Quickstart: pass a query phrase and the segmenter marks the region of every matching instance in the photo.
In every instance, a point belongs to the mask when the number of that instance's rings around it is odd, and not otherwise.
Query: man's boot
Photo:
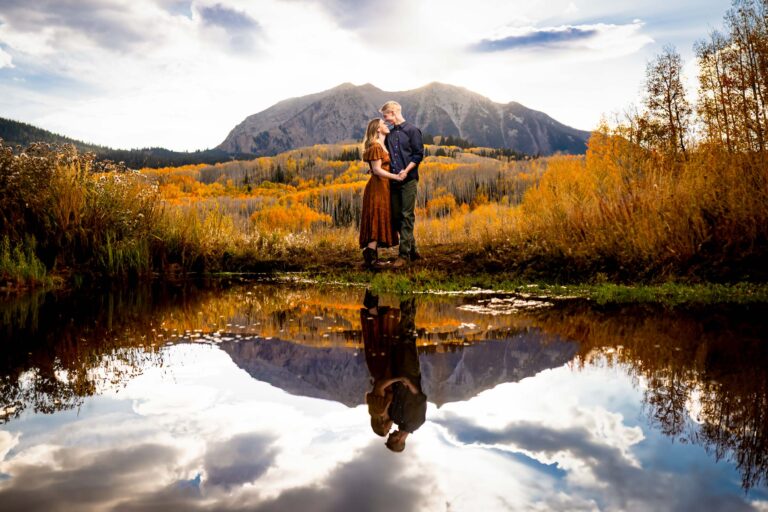
[[[401,269],[407,267],[409,263],[407,259],[402,257],[403,256],[399,256],[391,263],[390,267],[394,269]]]

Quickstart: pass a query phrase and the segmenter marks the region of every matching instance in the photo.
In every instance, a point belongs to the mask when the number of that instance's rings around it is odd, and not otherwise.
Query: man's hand
[[[400,170],[400,174],[399,172],[398,175],[401,181],[405,179],[409,173],[405,170],[401,171]]]
[[[405,377],[401,377],[400,380],[410,391],[412,394],[416,394],[420,391],[418,389],[409,378]]]

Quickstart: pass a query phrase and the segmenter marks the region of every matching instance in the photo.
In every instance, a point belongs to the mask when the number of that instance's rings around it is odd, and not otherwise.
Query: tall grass
[[[12,278],[40,281],[47,271],[73,271],[117,275],[146,274],[150,271],[148,237],[159,213],[156,187],[140,174],[110,163],[97,163],[91,153],[80,154],[71,146],[54,146],[35,144],[23,150],[0,144],[0,234],[4,243],[3,256],[3,272]]]
[[[597,132],[593,136],[585,159],[564,157],[552,160],[540,183],[527,192],[520,207],[519,224],[511,233],[515,255],[530,260],[559,261],[571,265],[573,272],[590,273],[601,271],[633,278],[649,278],[693,275],[701,277],[748,277],[768,255],[768,163],[765,156],[727,153],[720,147],[703,145],[695,149],[684,162],[669,162],[612,134]]]
[[[50,282],[46,267],[39,259],[35,253],[36,242],[34,237],[26,237],[22,243],[11,246],[10,239],[6,234],[0,243],[0,282],[10,282],[16,286],[24,286],[42,284],[46,284]]]
[[[560,156],[529,164],[525,188],[499,197],[502,188],[486,189],[480,180],[471,181],[475,196],[456,197],[460,168],[437,162],[419,187],[442,185],[425,193],[417,208],[416,239],[427,266],[456,265],[471,261],[473,270],[503,270],[583,280],[597,277],[634,281],[657,281],[675,278],[727,280],[768,277],[762,263],[768,256],[768,165],[764,154],[729,153],[720,147],[704,144],[691,148],[686,161],[671,161],[606,129],[593,135],[586,156]],[[330,184],[326,190],[285,188],[241,203],[207,197],[182,203],[163,196],[154,179],[118,166],[96,163],[90,154],[78,154],[73,148],[35,145],[21,152],[0,145],[0,278],[21,283],[43,282],[47,276],[69,271],[110,277],[147,276],[154,272],[235,271],[355,265],[358,259],[356,210],[360,208],[362,183]],[[508,168],[494,183],[506,183],[505,172],[521,174],[521,169]],[[292,156],[290,169],[303,169],[305,162]]]

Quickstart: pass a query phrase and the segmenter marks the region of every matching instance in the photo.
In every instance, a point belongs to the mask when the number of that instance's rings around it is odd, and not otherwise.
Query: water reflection
[[[414,298],[402,300],[399,309],[379,306],[379,297],[367,291],[361,308],[361,324],[366,362],[371,376],[372,389],[365,396],[372,429],[379,436],[387,436],[386,447],[394,452],[401,452],[405,449],[407,437],[423,425],[426,420],[427,398],[423,391],[419,358],[416,345],[417,333],[415,323],[416,303]],[[393,424],[398,428],[393,432],[389,432]]]
[[[763,307],[674,311],[645,307],[599,308],[580,302],[491,314],[473,298],[425,297],[417,300],[367,294],[358,289],[320,289],[218,281],[174,286],[159,286],[80,297],[39,296],[0,305],[0,401],[0,508],[56,510],[58,499],[71,499],[78,509],[140,509],[150,507],[186,510],[271,509],[318,505],[316,509],[389,509],[396,495],[401,509],[464,508],[508,508],[642,510],[705,508],[735,510],[765,506],[768,375],[768,311]],[[396,448],[406,431],[407,458],[387,453],[383,441]]]
[[[646,307],[594,308],[572,306],[554,309],[539,317],[539,324],[545,332],[555,332],[580,342],[579,360],[585,365],[601,359],[628,370],[644,387],[643,400],[650,423],[666,435],[685,443],[701,444],[719,460],[724,458],[735,462],[742,476],[742,485],[746,489],[765,482],[768,472],[768,325],[765,306],[719,308],[708,310],[671,311]]]

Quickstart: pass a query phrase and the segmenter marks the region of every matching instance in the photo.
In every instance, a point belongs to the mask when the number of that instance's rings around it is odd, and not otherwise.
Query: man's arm
[[[422,134],[418,128],[414,127],[410,131],[409,129],[407,134],[409,138],[412,152],[411,156],[411,160],[407,165],[404,171],[406,174],[418,165],[424,158],[424,150]]]

